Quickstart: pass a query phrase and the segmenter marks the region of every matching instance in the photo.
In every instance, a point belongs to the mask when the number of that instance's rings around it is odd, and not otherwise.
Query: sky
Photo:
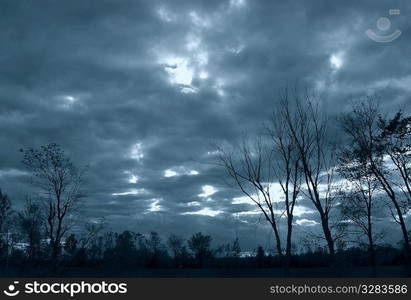
[[[215,144],[235,145],[245,131],[251,135],[257,132],[275,105],[279,91],[287,85],[297,83],[308,86],[321,96],[321,109],[331,114],[347,111],[349,103],[367,95],[378,95],[383,111],[389,113],[399,109],[410,110],[411,72],[411,1],[271,1],[265,0],[151,1],[85,1],[14,1],[0,0],[0,182],[0,188],[10,196],[16,209],[22,205],[26,196],[30,194],[29,177],[21,162],[20,148],[37,147],[53,142],[59,144],[78,166],[89,165],[85,188],[88,196],[81,200],[81,221],[96,221],[103,216],[110,229],[119,231],[126,229],[144,233],[157,230],[163,236],[173,233],[186,237],[199,231],[212,235],[216,244],[239,238],[242,249],[253,249],[259,244],[273,247],[273,238],[261,215],[255,212],[254,206],[242,200],[240,192],[226,184],[227,174],[215,164]],[[319,230],[318,217],[307,201],[298,205],[295,226],[295,241],[307,238],[309,232]],[[400,30],[402,34],[391,42],[383,43],[374,41],[365,34],[368,28],[381,38]],[[388,218],[386,228],[396,236],[398,229]],[[399,9],[400,13],[390,14],[389,9]]]

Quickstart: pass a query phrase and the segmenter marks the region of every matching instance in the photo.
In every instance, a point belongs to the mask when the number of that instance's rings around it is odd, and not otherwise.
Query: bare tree
[[[174,260],[176,266],[180,266],[181,264],[181,259],[183,258],[183,254],[185,253],[184,243],[185,243],[184,239],[180,237],[173,234],[172,234],[168,237],[167,242],[167,244],[170,250],[172,251]]]
[[[261,137],[257,138],[254,143],[250,143],[248,139],[244,137],[240,148],[236,151],[228,152],[226,149],[218,148],[219,155],[218,158],[220,163],[226,170],[234,182],[236,187],[254,203],[260,210],[271,227],[275,236],[277,253],[281,258],[283,255],[281,241],[278,225],[279,217],[277,213],[276,204],[271,193],[271,188],[274,181],[274,175],[272,171],[273,153],[267,149],[266,145],[264,145]]]
[[[393,210],[390,205],[390,211],[393,218],[400,226],[403,236],[404,246],[407,258],[409,257],[410,246],[407,228],[405,223],[404,216],[408,209],[408,205],[407,201],[403,202],[398,194],[398,179],[393,176],[392,171],[387,165],[384,159],[388,156],[395,160],[395,153],[391,153],[387,148],[392,149],[390,144],[387,145],[387,140],[384,140],[384,135],[389,134],[385,131],[381,132],[381,127],[379,123],[380,115],[379,106],[375,98],[367,98],[354,107],[351,113],[345,116],[343,120],[343,124],[345,131],[349,137],[349,142],[356,154],[363,155],[366,159],[372,172],[379,184],[379,188],[383,190],[390,200]],[[388,130],[389,124],[383,127]]]
[[[56,262],[61,246],[61,242],[69,227],[67,220],[69,215],[73,210],[77,202],[81,196],[81,189],[83,182],[83,178],[84,170],[77,169],[71,160],[67,157],[62,149],[57,144],[53,143],[37,149],[30,148],[26,150],[20,150],[24,153],[23,163],[32,174],[32,184],[39,189],[47,199],[47,210],[46,214],[47,230],[47,234],[52,250],[52,259]]]
[[[383,147],[383,151],[389,158],[395,167],[394,169],[398,176],[398,182],[396,182],[399,188],[400,188],[407,203],[403,203],[408,210],[411,200],[411,116],[405,117],[400,110],[392,119],[386,119],[380,116],[379,123],[379,127],[381,131],[380,137],[380,141]]]
[[[75,235],[76,234],[71,234],[66,238],[64,246],[65,251],[71,255],[71,256],[75,256],[74,255],[77,249],[78,245],[78,241]]]
[[[210,247],[211,242],[212,238],[208,235],[204,235],[200,232],[199,232],[195,234],[187,241],[187,242],[190,249],[193,253],[195,257],[198,262],[200,267],[203,267],[206,259],[212,256],[212,251]]]
[[[378,187],[378,182],[372,172],[371,166],[364,152],[357,152],[355,148],[349,143],[339,154],[339,161],[338,172],[343,178],[347,180],[347,192],[342,193],[340,207],[341,212],[346,221],[349,221],[359,229],[359,233],[366,236],[368,240],[368,248],[370,255],[370,261],[375,274],[375,237],[373,225],[373,211],[375,204],[374,194]]]
[[[1,252],[6,252],[8,258],[9,244],[9,225],[9,221],[11,213],[11,203],[10,199],[7,194],[3,193],[1,189],[0,190],[0,255],[4,254]]]
[[[236,258],[240,257],[241,251],[240,243],[238,238],[235,238],[230,247],[230,255],[235,258]]]
[[[40,249],[41,243],[41,237],[42,233],[41,229],[43,224],[43,216],[40,205],[34,202],[29,198],[27,198],[25,207],[23,211],[18,213],[18,224],[22,233],[25,235],[25,239],[28,243],[28,256],[30,261],[35,261],[38,257]]]
[[[270,138],[272,142],[272,147],[274,163],[273,171],[283,193],[284,199],[284,206],[283,210],[286,218],[287,227],[286,246],[285,257],[286,255],[286,267],[288,268],[291,255],[293,223],[294,215],[294,210],[301,188],[303,171],[302,173],[301,160],[297,146],[293,137],[284,125],[286,122],[286,116],[280,106],[279,108],[274,110],[271,120],[267,127]]]
[[[81,248],[86,248],[90,246],[88,245],[95,244],[96,244],[96,240],[101,232],[104,230],[107,225],[106,221],[104,217],[100,218],[100,219],[87,222],[84,225],[84,234],[80,241]]]
[[[157,265],[162,256],[162,255],[166,253],[166,247],[163,243],[162,239],[161,238],[157,232],[151,231],[149,237],[147,240],[147,245],[150,252],[150,256],[149,265],[150,266],[152,267]]]
[[[301,94],[296,88],[293,92],[286,88],[280,96],[279,109],[283,117],[285,129],[292,138],[297,150],[303,171],[303,176],[305,183],[305,189],[301,190],[311,201],[319,214],[324,235],[330,255],[334,255],[335,251],[335,238],[332,233],[332,227],[330,223],[330,215],[335,203],[334,164],[333,150],[329,142],[327,130],[328,122],[326,115],[321,112],[314,96],[308,90]]]
[[[9,198],[7,194],[3,193],[1,189],[0,190],[0,234],[3,234],[6,226],[7,220],[10,214],[11,210],[11,203]]]

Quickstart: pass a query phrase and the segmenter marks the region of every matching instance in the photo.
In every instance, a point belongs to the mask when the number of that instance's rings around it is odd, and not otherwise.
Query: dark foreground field
[[[7,273],[6,270],[0,270],[0,277],[128,277],[175,278],[198,278],[205,277],[209,278],[250,277],[254,278],[283,277],[381,277],[411,277],[411,268],[406,266],[378,266],[376,275],[374,275],[370,267],[340,267],[302,268],[291,268],[286,276],[284,272],[281,268],[272,268],[256,269],[252,268],[242,269],[146,269],[124,270],[124,268],[114,268],[110,269],[104,268],[74,268],[52,272],[48,270],[32,269],[9,270]]]

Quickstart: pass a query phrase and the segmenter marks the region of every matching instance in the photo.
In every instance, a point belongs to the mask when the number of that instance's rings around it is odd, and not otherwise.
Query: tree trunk
[[[375,249],[373,241],[371,234],[368,235],[369,243],[369,247],[370,261],[372,269],[372,276],[375,277],[376,277],[377,273],[376,272],[376,264],[375,253]]]
[[[372,170],[374,174],[378,180],[381,184],[384,190],[392,202],[395,208],[398,215],[398,222],[401,228],[403,236],[405,255],[406,262],[409,264],[410,262],[409,258],[410,252],[410,244],[409,240],[408,233],[405,222],[403,218],[403,214],[397,200],[396,195],[393,189],[390,184],[385,177],[383,173],[379,170],[371,160],[373,168]]]
[[[283,257],[282,249],[281,245],[281,241],[278,230],[275,224],[272,224],[272,227],[275,235],[276,241],[276,246],[278,254],[281,260]]]
[[[410,253],[410,244],[407,230],[405,222],[401,211],[397,203],[396,205],[399,221],[403,235],[404,241],[405,258],[407,263],[410,263],[409,257]]]
[[[320,212],[321,221],[322,223],[322,227],[327,244],[330,256],[331,256],[331,260],[333,260],[335,254],[334,241],[332,237],[331,231],[329,228],[329,226],[328,219],[323,212]]]
[[[292,228],[292,216],[288,218],[287,227],[286,249],[285,258],[285,267],[284,265],[285,271],[285,276],[288,276],[289,272],[290,263],[291,257],[291,246]]]
[[[377,273],[376,272],[376,266],[375,249],[373,239],[372,221],[371,218],[371,196],[369,196],[367,210],[367,227],[368,225],[367,235],[369,242],[369,248],[370,262],[372,269],[372,276],[376,278]]]

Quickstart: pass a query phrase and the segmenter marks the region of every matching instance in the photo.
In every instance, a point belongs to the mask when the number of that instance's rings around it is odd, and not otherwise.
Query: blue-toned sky
[[[410,108],[411,76],[411,1],[264,1],[260,0],[178,1],[105,1],[24,1],[0,0],[0,186],[12,199],[17,210],[28,193],[28,177],[21,163],[20,147],[36,147],[52,142],[60,144],[78,165],[90,165],[86,184],[87,196],[80,205],[81,221],[105,218],[111,229],[147,232],[154,230],[165,236],[171,232],[184,236],[200,231],[213,235],[216,243],[233,239],[238,235],[243,249],[253,249],[258,243],[267,246],[272,240],[269,229],[253,206],[238,198],[242,194],[224,184],[225,172],[212,164],[215,158],[213,144],[235,144],[245,130],[252,135],[268,117],[281,87],[297,81],[314,89],[322,97],[321,108],[332,114],[346,110],[349,102],[365,95],[379,94],[384,112]],[[307,201],[302,201],[297,208],[295,236],[296,243],[310,231],[320,230],[315,212]],[[364,32],[371,28],[377,35],[384,36],[401,29],[402,34],[390,43],[379,43],[371,40]],[[386,239],[395,238],[396,225],[386,218]],[[400,14],[389,15],[389,9],[400,9]]]

